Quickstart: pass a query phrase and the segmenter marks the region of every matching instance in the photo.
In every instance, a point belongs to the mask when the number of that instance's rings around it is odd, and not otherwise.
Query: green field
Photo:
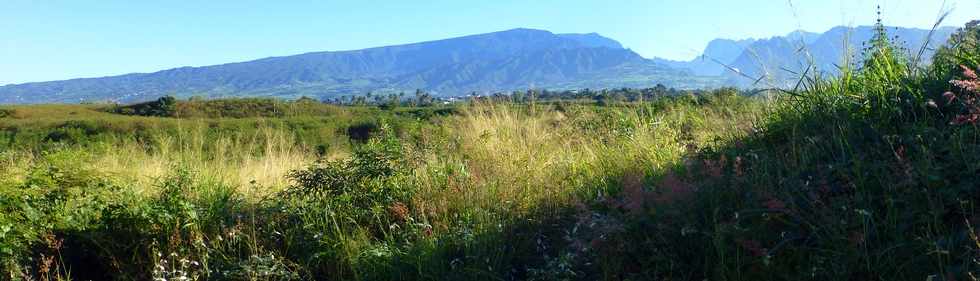
[[[731,89],[683,93],[644,100],[475,101],[441,106],[335,106],[315,102],[253,99],[177,101],[163,106],[67,105],[0,106],[0,272],[4,280],[910,280],[969,280],[980,271],[980,240],[977,235],[980,170],[980,80],[974,72],[980,67],[979,29],[964,29],[925,67],[915,67],[882,37],[870,44],[864,63],[836,78],[803,77],[796,89],[751,95]]]

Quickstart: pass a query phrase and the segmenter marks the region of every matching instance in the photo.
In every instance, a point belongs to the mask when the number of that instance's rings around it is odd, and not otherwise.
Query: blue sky
[[[798,29],[821,32],[838,25],[866,25],[874,22],[875,5],[882,5],[887,25],[925,28],[932,25],[942,7],[954,8],[945,25],[962,26],[971,16],[980,18],[980,0],[753,0],[749,1],[725,0],[506,0],[466,1],[462,0],[410,1],[401,0],[379,1],[366,0],[332,1],[171,0],[165,1],[99,0],[2,0],[0,7],[0,84],[17,83],[147,72],[182,66],[199,66],[318,51],[345,50],[430,40],[523,27],[549,30],[558,33],[579,33],[596,32],[615,39],[644,56],[686,59],[696,57],[709,40],[716,38],[772,37]]]

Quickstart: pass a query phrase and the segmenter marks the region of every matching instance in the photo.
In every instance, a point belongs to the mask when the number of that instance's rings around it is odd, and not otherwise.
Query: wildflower
[[[786,206],[786,204],[782,201],[778,199],[773,198],[764,203],[764,204],[770,211],[781,212],[787,211]]]
[[[409,212],[410,212],[408,208],[405,204],[400,202],[397,202],[388,207],[389,214],[397,221],[402,222],[407,221],[409,217]]]
[[[624,202],[622,202],[622,207],[634,214],[639,214],[645,207],[647,192],[643,186],[642,180],[642,176],[637,174],[629,174],[623,180],[623,184]]]
[[[681,230],[681,234],[682,236],[686,236],[690,234],[694,234],[697,232],[696,229],[693,228],[689,226],[684,226]]]
[[[685,182],[678,176],[673,173],[668,173],[661,182],[657,193],[653,200],[658,203],[672,203],[690,198],[693,194],[695,190],[691,185]]]
[[[735,172],[736,176],[741,177],[744,175],[744,159],[740,156],[739,156],[735,158],[734,167]]]
[[[956,101],[956,96],[954,93],[950,92],[946,92],[942,95],[946,100],[945,102],[947,106],[948,105],[951,104],[955,99]]]
[[[976,72],[965,66],[960,66],[963,70],[963,76],[967,78],[963,80],[952,80],[948,82],[961,91],[959,96],[952,92],[948,92],[943,95],[949,103],[958,99],[963,107],[961,114],[955,116],[950,125],[976,124],[980,119],[980,102],[976,99],[980,98],[980,78],[978,78]]]
[[[973,70],[968,67],[967,67],[964,65],[960,65],[960,67],[964,70],[963,73],[964,76],[969,79],[975,79],[973,80],[980,79],[977,74]]]
[[[751,254],[756,257],[763,257],[768,256],[768,249],[761,246],[761,243],[755,240],[751,240],[737,239],[736,243]]]
[[[951,124],[954,125],[972,124],[977,123],[978,120],[980,120],[980,116],[975,115],[971,114],[972,115],[960,115],[955,117]]]
[[[50,257],[44,254],[41,254],[41,260],[42,262],[40,266],[39,272],[44,276],[46,276],[50,270],[53,263],[54,262],[53,257]]]
[[[704,169],[709,177],[716,178],[720,178],[723,174],[723,170],[726,165],[727,159],[723,154],[719,160],[714,160],[706,159],[703,161]]]

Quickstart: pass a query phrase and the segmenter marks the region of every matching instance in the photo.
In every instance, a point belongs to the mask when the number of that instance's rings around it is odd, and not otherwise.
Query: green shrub
[[[174,117],[177,113],[177,101],[175,97],[171,96],[165,96],[153,101],[114,108],[115,113],[127,115],[151,116],[162,117]]]
[[[954,87],[954,100],[972,100],[976,93],[962,87],[977,81],[959,65],[970,65],[980,49],[951,50],[955,58],[939,53],[935,73],[917,74],[887,42],[876,43],[859,70],[844,72],[840,78],[806,80],[799,91],[790,92],[750,137],[733,139],[717,151],[703,154],[694,172],[701,190],[689,204],[663,210],[655,217],[631,222],[632,226],[654,225],[661,230],[656,237],[629,236],[628,241],[655,246],[634,251],[627,249],[614,255],[634,256],[654,252],[646,262],[633,263],[630,267],[651,269],[641,276],[656,277],[673,271],[655,266],[669,260],[671,264],[684,264],[682,268],[712,268],[714,272],[683,279],[806,280],[836,280],[877,278],[911,280],[941,276],[959,279],[980,267],[974,260],[978,251],[969,224],[976,220],[976,184],[980,147],[975,126],[966,126],[977,118],[971,102],[944,109],[941,94]],[[700,237],[703,245],[687,243]],[[683,221],[674,226],[664,221]]]
[[[304,98],[294,101],[287,101],[270,98],[230,98],[228,99],[221,99],[205,100],[199,99],[177,102],[177,110],[176,115],[183,118],[238,118],[261,117],[283,117],[306,116],[337,116],[345,111],[337,106],[321,103],[309,98]]]
[[[348,127],[346,132],[349,139],[354,142],[363,143],[367,142],[373,135],[377,134],[380,126],[376,121],[360,121],[353,124]]]
[[[32,268],[42,262],[41,257],[50,258],[63,253],[62,242],[67,233],[88,230],[98,225],[100,214],[105,208],[106,197],[113,188],[110,182],[95,175],[88,171],[78,169],[75,165],[86,157],[82,154],[63,152],[48,153],[36,166],[30,168],[26,178],[22,182],[16,183],[0,181],[0,261],[0,269],[3,275],[14,276],[21,273],[26,268]],[[65,272],[50,272],[50,274],[62,274]],[[59,270],[67,270],[63,267]]]
[[[413,193],[405,178],[409,168],[405,165],[400,144],[387,125],[382,124],[380,128],[380,136],[369,140],[364,144],[354,148],[353,155],[346,159],[333,161],[321,160],[306,169],[294,171],[288,175],[295,184],[286,192],[290,195],[321,205],[355,222],[372,223],[377,217],[387,217],[388,209],[398,203],[404,204]]]

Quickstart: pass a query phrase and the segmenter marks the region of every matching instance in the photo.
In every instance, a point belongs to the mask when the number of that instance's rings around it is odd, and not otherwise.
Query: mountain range
[[[328,98],[372,92],[377,93],[413,92],[419,88],[438,96],[499,92],[532,88],[551,89],[650,87],[660,84],[681,89],[729,86],[762,87],[744,76],[756,77],[768,73],[772,84],[784,84],[793,77],[790,71],[800,69],[810,56],[820,69],[834,69],[848,49],[854,49],[873,35],[872,27],[836,27],[824,33],[796,32],[767,39],[715,40],[709,43],[702,56],[689,62],[645,58],[612,39],[596,34],[557,34],[543,30],[519,29],[426,42],[348,51],[318,52],[202,67],[183,67],[148,73],[0,86],[0,103],[63,103],[108,101],[127,102],[150,100],[164,95],[218,97],[260,96],[294,98],[305,96]],[[889,28],[890,34],[898,36],[908,49],[919,50],[930,31],[910,28]],[[944,42],[955,29],[943,27],[932,36],[933,42]]]
[[[755,87],[782,87],[796,82],[802,72],[811,66],[817,71],[831,75],[839,73],[840,67],[848,66],[853,67],[856,62],[860,61],[865,42],[869,41],[875,35],[875,28],[871,26],[845,27],[839,26],[822,33],[814,33],[803,31],[796,31],[783,36],[777,36],[766,39],[747,39],[739,40],[717,39],[710,42],[702,55],[690,61],[674,61],[654,58],[654,61],[676,69],[687,70],[698,75],[724,77],[724,84],[746,88]],[[952,27],[942,27],[933,31],[913,28],[887,27],[886,31],[905,52],[910,57],[916,57],[920,49],[925,48],[920,62],[927,63],[934,53],[936,48],[945,43],[957,29]]]
[[[0,103],[111,101],[126,102],[152,99],[162,95],[218,97],[239,96],[271,96],[291,98],[302,96],[325,98],[374,92],[379,93],[411,92],[422,89],[436,95],[454,95],[475,92],[483,93],[534,88],[565,88],[646,87],[660,83],[687,88],[706,87],[717,83],[720,79],[693,77],[690,73],[665,66],[644,58],[614,40],[595,34],[555,34],[544,30],[516,29],[505,31],[427,42],[349,51],[319,52],[203,67],[183,67],[151,73],[139,73],[108,77],[21,84],[0,87]]]

